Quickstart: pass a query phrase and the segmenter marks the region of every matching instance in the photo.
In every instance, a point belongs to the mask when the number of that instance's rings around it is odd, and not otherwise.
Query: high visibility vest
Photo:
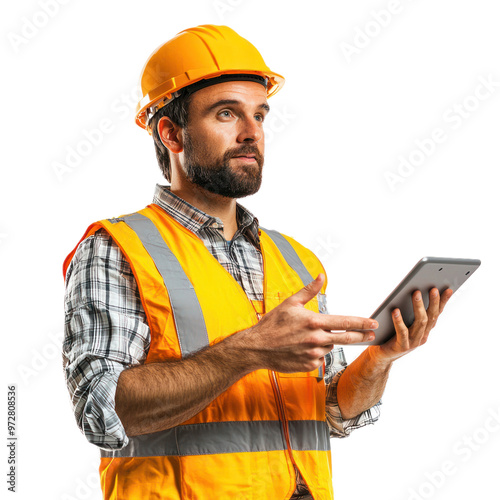
[[[249,373],[221,394],[202,411],[183,423],[167,430],[133,437],[124,449],[112,451],[101,450],[100,477],[104,500],[160,499],[177,500],[208,500],[289,499],[296,487],[294,465],[299,469],[315,500],[333,500],[329,433],[325,416],[324,366],[311,372],[283,373],[262,369]],[[145,363],[179,360],[234,333],[254,326],[261,317],[315,278],[324,268],[313,253],[290,237],[273,230],[259,228],[264,270],[263,301],[250,301],[241,286],[217,261],[198,236],[178,222],[157,205],[153,204],[135,213],[113,219],[102,220],[89,226],[82,240],[102,227],[110,234],[129,262],[137,282],[151,334],[151,343]],[[321,292],[304,306],[308,309],[319,313],[318,297],[324,298],[326,279]],[[64,274],[75,252],[76,248],[65,260]]]

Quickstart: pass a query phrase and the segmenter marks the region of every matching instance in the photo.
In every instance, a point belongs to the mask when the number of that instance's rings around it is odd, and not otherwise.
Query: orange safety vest
[[[101,450],[100,477],[104,500],[143,500],[147,499],[190,500],[289,499],[296,487],[294,465],[298,467],[315,500],[333,500],[329,433],[325,416],[324,366],[312,372],[280,373],[265,369],[256,370],[240,379],[196,415],[179,425],[163,431],[132,437],[126,447],[113,451]],[[182,358],[199,349],[256,324],[261,316],[295,293],[325,270],[316,256],[293,239],[276,231],[259,228],[260,242],[264,268],[264,301],[250,301],[236,280],[217,261],[198,236],[183,226],[157,205],[152,204],[137,213],[93,223],[87,230],[82,240],[102,227],[109,233],[127,258],[136,279],[151,332],[151,344],[145,363]],[[304,306],[308,309],[319,313],[318,297],[325,298],[326,278],[321,293]],[[64,262],[64,274],[75,252],[76,247]]]

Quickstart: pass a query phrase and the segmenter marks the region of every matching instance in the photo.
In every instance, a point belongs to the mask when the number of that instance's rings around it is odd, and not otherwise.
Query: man
[[[66,258],[66,328],[63,348],[67,380],[79,426],[90,441],[101,448],[101,483],[104,499],[307,499],[333,499],[329,436],[347,436],[352,430],[377,420],[379,402],[393,361],[424,343],[451,294],[434,289],[426,312],[419,291],[414,294],[415,323],[408,330],[396,309],[393,316],[397,335],[383,346],[370,346],[347,368],[340,346],[370,340],[377,323],[368,318],[326,314],[326,271],[313,253],[290,237],[258,226],[258,220],[235,200],[259,191],[264,157],[264,121],[270,109],[266,99],[282,87],[283,77],[270,71],[255,48],[228,27],[205,25],[182,32],[153,52],[141,73],[142,97],[135,121],[154,136],[159,165],[171,186],[157,186],[153,204],[133,214],[92,224],[75,250]]]

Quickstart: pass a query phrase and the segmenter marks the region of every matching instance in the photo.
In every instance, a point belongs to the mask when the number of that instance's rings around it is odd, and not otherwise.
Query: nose
[[[262,122],[257,121],[254,116],[249,117],[245,117],[240,120],[240,128],[238,136],[238,142],[249,142],[256,143],[260,141],[264,136],[264,132],[262,126]]]

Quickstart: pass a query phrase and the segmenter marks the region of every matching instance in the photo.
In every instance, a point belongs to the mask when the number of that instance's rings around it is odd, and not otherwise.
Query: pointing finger
[[[331,332],[332,338],[332,343],[335,345],[347,345],[354,344],[362,342],[368,342],[374,339],[375,335],[373,331],[364,332],[352,331],[348,331],[344,332]]]
[[[320,273],[315,279],[300,290],[288,298],[287,301],[291,302],[296,305],[304,305],[316,296],[320,291],[325,279],[324,274]]]
[[[320,328],[327,330],[353,330],[357,329],[364,330],[369,330],[378,328],[378,322],[372,319],[368,318],[352,316],[331,315],[327,314],[321,314],[321,318],[317,318],[321,324]]]

